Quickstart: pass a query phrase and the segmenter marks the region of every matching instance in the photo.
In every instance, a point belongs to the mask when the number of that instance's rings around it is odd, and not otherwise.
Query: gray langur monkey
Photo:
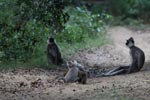
[[[86,84],[87,78],[87,73],[84,68],[85,67],[75,61],[70,61],[68,62],[67,63],[68,69],[69,69],[67,73],[64,78],[64,81],[67,82],[78,82],[82,84]]]
[[[134,40],[131,36],[126,42],[125,45],[130,49],[130,53],[132,61],[131,65],[127,66],[121,66],[110,71],[103,74],[101,75],[104,76],[111,76],[123,74],[128,74],[140,71],[143,66],[145,62],[145,55],[143,51],[139,48],[135,46]]]
[[[55,37],[50,37],[47,42],[48,42],[47,47],[47,55],[48,63],[52,63],[56,65],[61,65],[63,62],[63,60],[61,56],[61,53],[57,44],[54,38]]]

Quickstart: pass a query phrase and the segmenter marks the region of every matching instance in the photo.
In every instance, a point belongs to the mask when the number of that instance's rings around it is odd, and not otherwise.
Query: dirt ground
[[[87,66],[90,68],[95,68],[103,70],[111,69],[117,66],[122,65],[126,65],[130,64],[130,60],[129,51],[127,47],[125,46],[125,42],[128,38],[132,36],[135,40],[136,45],[140,48],[142,48],[145,53],[146,57],[146,62],[142,71],[133,74],[116,76],[110,77],[89,78],[87,84],[83,85],[76,83],[69,83],[65,84],[55,79],[59,76],[63,74],[63,70],[59,69],[60,70],[56,70],[32,69],[21,69],[5,71],[0,71],[0,100],[150,100],[150,44],[150,29],[136,30],[132,30],[128,28],[122,27],[112,27],[108,29],[108,39],[111,39],[112,44],[108,44],[97,48],[92,48],[88,50],[81,51],[81,52],[72,56],[71,59],[74,59]]]

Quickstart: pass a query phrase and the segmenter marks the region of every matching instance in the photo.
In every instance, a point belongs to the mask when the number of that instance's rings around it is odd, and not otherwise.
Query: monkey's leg
[[[74,80],[74,82],[77,82],[82,79],[78,77],[77,76]]]
[[[57,62],[59,62],[56,64],[61,65],[64,63],[62,58],[59,58]]]
[[[104,74],[109,75],[110,75],[110,74],[119,70],[121,68],[116,68],[111,70],[108,72]]]
[[[87,78],[87,73],[83,72],[82,72],[80,73],[79,74],[79,78],[78,82],[82,84],[86,84]]]
[[[47,61],[49,65],[51,62],[50,56],[48,54],[47,57]]]
[[[81,83],[84,84],[86,84],[87,80],[87,76],[84,76],[82,79]]]
[[[49,64],[54,64],[55,60],[56,59],[52,56],[49,56]]]
[[[58,57],[55,57],[55,60],[54,62],[57,66],[58,64]]]
[[[121,69],[120,67],[116,68],[115,68],[103,74],[106,75],[110,75],[112,73],[117,71]]]
[[[117,76],[117,72],[119,76],[119,73],[123,73],[126,69],[128,69],[129,66],[122,66],[120,67],[119,67],[109,71],[109,72],[103,74],[103,76],[112,76],[116,74]]]
[[[86,84],[86,79],[88,78],[84,77],[82,77],[78,79],[78,82],[82,84]]]
[[[108,76],[112,76],[117,75],[126,74],[127,70],[125,69],[121,69],[119,70],[114,72],[108,75]]]

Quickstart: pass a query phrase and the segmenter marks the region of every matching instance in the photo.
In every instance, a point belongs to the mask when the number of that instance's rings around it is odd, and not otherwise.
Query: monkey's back
[[[135,66],[136,64],[137,70],[138,72],[143,66],[145,62],[145,55],[143,51],[139,48],[135,46],[132,48],[132,54],[134,55],[131,55],[135,58],[132,58],[136,60],[135,64],[136,62]]]
[[[139,53],[140,51],[138,59],[138,65],[137,63],[139,70],[144,66],[145,60],[145,56],[144,52],[140,49],[139,48]]]
[[[56,43],[52,43],[54,44],[48,44],[47,47],[47,57],[54,63],[58,65],[63,63],[63,58],[62,60],[61,54],[59,48]]]

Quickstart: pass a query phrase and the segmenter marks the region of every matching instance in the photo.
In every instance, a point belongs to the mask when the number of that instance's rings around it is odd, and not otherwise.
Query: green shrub
[[[1,42],[0,40],[1,47],[0,47],[4,54],[2,58],[8,60],[14,60],[19,59],[24,61],[31,57],[32,55],[33,57],[36,53],[36,51],[35,51],[37,47],[40,43],[42,40],[43,42],[45,38],[49,33],[45,31],[41,24],[36,22],[30,21],[28,21],[25,26],[23,30],[18,32],[16,31],[9,33],[2,33],[1,36]]]
[[[56,31],[60,31],[61,30],[63,26],[61,25],[64,24],[67,20],[67,13],[63,13],[63,10],[65,6],[65,2],[58,0],[29,0],[1,0],[0,3],[0,9],[1,7],[0,14],[0,41],[0,52],[2,52],[2,54],[0,57],[3,60],[18,60],[25,61],[29,58],[37,55],[39,45],[43,43],[48,36],[49,36],[50,32]]]
[[[69,42],[67,43],[79,42],[83,41],[88,37],[96,37],[97,35],[101,35],[102,32],[103,34],[105,30],[106,20],[110,19],[110,16],[106,14],[104,16],[103,12],[102,14],[93,14],[89,11],[85,8],[87,7],[77,7],[75,8],[69,7],[65,9],[65,12],[68,12],[70,17],[69,18],[68,22],[64,24],[64,28],[65,27],[62,32],[63,33],[57,34],[55,35],[57,35],[57,39],[62,42]]]
[[[11,61],[28,62],[32,59],[36,58],[40,58],[33,61],[37,61],[42,64],[45,62],[45,57],[46,43],[48,36],[54,34],[58,42],[69,43],[67,44],[78,42],[82,42],[87,38],[91,37],[95,37],[102,34],[105,30],[105,26],[106,22],[110,17],[109,15],[103,13],[101,14],[93,14],[84,7],[79,7],[75,8],[71,7],[65,7],[65,5],[63,1],[59,0],[25,0],[1,0],[0,5],[1,10],[0,11],[0,45],[0,61]]]
[[[150,14],[149,10],[150,12],[150,0],[111,0],[110,2],[109,0],[110,6],[110,11],[113,15],[118,16],[122,16],[122,18],[123,20],[130,17],[130,18],[139,19],[139,18],[145,20],[145,22],[150,21],[149,18]]]

